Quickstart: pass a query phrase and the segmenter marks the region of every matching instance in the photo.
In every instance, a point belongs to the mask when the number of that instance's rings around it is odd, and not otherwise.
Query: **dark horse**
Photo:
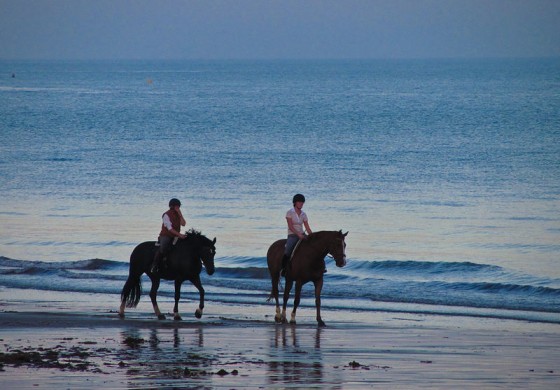
[[[290,323],[295,324],[296,311],[299,305],[302,286],[309,281],[314,282],[315,290],[316,318],[319,326],[325,326],[320,314],[321,300],[320,296],[323,284],[323,277],[325,266],[325,258],[328,253],[332,255],[338,267],[344,267],[346,263],[345,246],[346,248],[345,238],[348,232],[344,234],[340,231],[320,231],[309,235],[307,239],[299,242],[294,251],[286,273],[285,287],[283,299],[283,308],[281,314],[278,299],[279,291],[278,287],[280,278],[281,264],[287,239],[278,240],[271,245],[267,253],[267,261],[272,283],[272,290],[269,299],[274,298],[276,303],[276,322],[286,322],[286,307],[294,280],[296,284],[293,312],[292,310]]]
[[[201,319],[204,306],[204,290],[201,283],[200,276],[203,264],[209,276],[215,272],[214,260],[216,239],[210,240],[197,231],[190,230],[185,239],[179,239],[167,257],[166,266],[160,267],[161,271],[154,274],[149,271],[157,248],[154,241],[143,242],[134,249],[130,257],[129,276],[122,290],[119,317],[124,318],[125,307],[130,308],[136,307],[142,294],[141,277],[145,272],[151,280],[152,284],[150,296],[155,313],[161,321],[165,316],[160,312],[156,298],[161,279],[174,280],[175,284],[175,291],[174,320],[181,320],[178,309],[181,285],[187,279],[200,291],[200,304],[194,315]]]

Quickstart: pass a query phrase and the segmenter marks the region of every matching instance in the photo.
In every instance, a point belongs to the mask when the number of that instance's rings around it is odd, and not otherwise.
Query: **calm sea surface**
[[[0,295],[4,287],[118,294],[126,278],[128,258],[136,243],[157,238],[161,217],[171,196],[181,198],[188,225],[217,240],[216,275],[204,278],[208,299],[236,303],[261,303],[270,290],[265,258],[269,244],[285,235],[285,214],[296,191],[307,195],[305,207],[313,230],[347,230],[349,266],[337,270],[329,260],[323,306],[344,309],[401,311],[486,316],[560,322],[560,60],[535,60],[220,62],[0,62]]]

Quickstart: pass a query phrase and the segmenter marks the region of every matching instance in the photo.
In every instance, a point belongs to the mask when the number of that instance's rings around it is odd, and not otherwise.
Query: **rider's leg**
[[[282,258],[281,275],[281,276],[285,276],[286,275],[286,271],[287,265],[289,259],[289,255],[284,254]]]
[[[159,239],[160,246],[154,257],[154,259],[152,263],[151,272],[155,273],[160,271],[163,259],[167,254],[173,238],[165,236],[160,236]]]
[[[159,269],[159,265],[163,256],[162,251],[161,253],[161,248],[158,248],[158,249],[155,254],[151,266],[150,271],[151,273],[155,273],[158,272]]]
[[[294,248],[299,240],[298,236],[294,234],[290,234],[287,238],[284,255],[282,259],[282,261],[281,276],[285,276],[287,268],[288,268],[288,262],[292,253],[294,249]]]

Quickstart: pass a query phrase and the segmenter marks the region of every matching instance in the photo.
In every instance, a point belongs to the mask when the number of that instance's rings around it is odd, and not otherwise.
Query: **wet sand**
[[[0,306],[0,387],[4,389],[117,388],[223,388],[232,389],[255,388],[373,388],[410,389],[418,388],[551,389],[560,388],[560,326],[500,320],[435,317],[389,313],[358,313],[339,311],[323,312],[327,327],[319,329],[314,320],[314,311],[309,308],[299,309],[298,325],[274,324],[272,306],[232,306],[209,303],[202,320],[195,319],[192,313],[182,313],[184,321],[156,320],[146,301],[128,313],[125,320],[117,318],[116,309],[83,307],[78,310],[66,303],[52,304],[21,300]],[[186,310],[195,307],[191,302],[183,304]]]

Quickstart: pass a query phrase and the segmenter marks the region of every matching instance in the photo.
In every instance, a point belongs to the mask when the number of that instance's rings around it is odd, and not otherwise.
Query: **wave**
[[[354,270],[363,270],[381,272],[407,272],[420,272],[432,274],[456,273],[493,272],[502,271],[501,267],[493,265],[480,264],[469,262],[437,262],[415,261],[404,261],[388,260],[386,261],[357,261],[349,262],[348,268]]]
[[[470,315],[473,308],[489,310],[520,310],[533,313],[560,313],[560,288],[557,280],[524,275],[498,266],[468,262],[432,262],[387,260],[383,261],[353,261],[344,270],[329,265],[322,294],[327,302],[325,307],[359,310],[372,310],[372,303],[392,305],[429,305],[460,313]],[[60,262],[28,261],[10,259],[0,256],[0,286],[39,290],[110,294],[119,294],[128,276],[128,262],[97,259]],[[222,301],[258,304],[262,304],[272,288],[265,257],[229,257],[216,259],[216,273],[212,276],[201,274],[208,298]],[[173,297],[173,283],[163,282],[160,288],[160,295]],[[310,282],[303,289],[304,298],[313,296],[313,286]],[[196,299],[196,291],[186,287],[183,295]],[[149,278],[144,275],[143,280],[149,283]]]
[[[250,267],[242,268],[238,267],[234,268],[223,268],[217,267],[215,272],[217,276],[222,277],[231,278],[254,279],[270,279],[268,268],[256,267]]]
[[[401,272],[408,271],[419,271],[435,273],[472,272],[480,272],[489,271],[493,272],[503,270],[499,266],[475,263],[471,262],[442,262],[390,260],[379,261],[357,260],[351,260],[344,269],[380,271],[397,271]],[[266,267],[267,262],[265,257],[229,257],[218,260],[226,265],[233,265],[256,266]]]
[[[19,260],[11,259],[0,255],[0,267],[24,268],[30,268],[34,267],[40,270],[52,270],[61,269],[72,270],[70,269],[79,270],[109,270],[126,266],[128,269],[128,264],[126,263],[115,261],[96,258],[94,259],[72,261],[54,262]]]

